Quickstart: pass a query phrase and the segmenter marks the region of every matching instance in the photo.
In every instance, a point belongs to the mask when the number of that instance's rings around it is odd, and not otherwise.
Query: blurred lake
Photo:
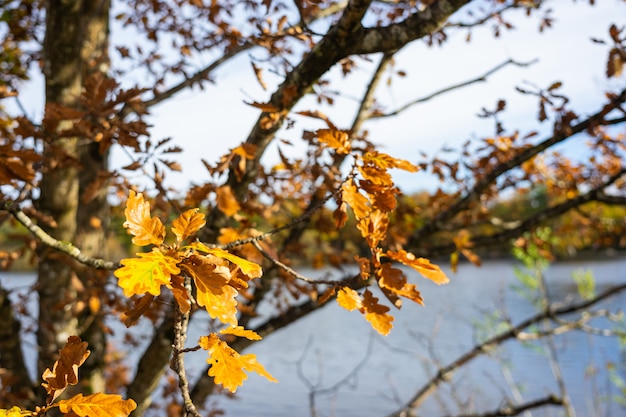
[[[451,284],[439,287],[408,269],[409,282],[417,284],[425,300],[424,307],[405,301],[402,309],[389,311],[395,316],[394,327],[389,336],[383,337],[374,332],[361,314],[344,310],[334,303],[269,336],[249,349],[280,383],[274,384],[252,373],[234,398],[218,397],[208,403],[223,410],[226,416],[271,417],[311,416],[314,407],[317,417],[382,417],[398,409],[436,372],[438,366],[444,366],[472,348],[481,337],[482,332],[494,324],[486,318],[501,310],[515,324],[536,313],[533,306],[511,287],[516,284],[512,260],[488,261],[480,268],[463,263],[456,274],[449,273]],[[559,392],[551,370],[544,345],[540,342],[522,344],[511,340],[487,356],[480,357],[456,372],[450,384],[442,385],[417,414],[421,416],[440,416],[492,411],[506,404],[503,398],[517,398],[527,402]],[[620,347],[617,338],[596,336],[577,331],[555,337],[559,361],[570,396],[578,416],[626,416],[626,409],[610,400],[619,391],[608,379],[607,364],[614,364],[622,377],[626,377],[626,346]],[[626,257],[604,260],[554,263],[546,273],[550,295],[554,301],[578,300],[572,275],[573,271],[591,271],[596,279],[597,292],[626,281]],[[35,280],[32,274],[0,273],[0,279],[4,287],[26,290]],[[204,368],[206,355],[203,351],[186,355],[186,362],[191,374],[196,375]],[[190,327],[189,345],[193,346],[209,325],[207,318],[199,317]],[[626,293],[622,292],[600,306],[614,311],[626,307]],[[545,407],[524,416],[562,416],[558,407]],[[591,320],[593,327],[604,328],[611,325],[605,318]],[[25,342],[26,355],[33,357],[33,336]],[[303,270],[302,274],[312,277],[324,275],[325,270]],[[141,350],[134,348],[128,352],[130,358],[137,357]],[[133,334],[144,332],[149,340],[147,329],[140,326]],[[124,326],[112,325],[120,336]]]

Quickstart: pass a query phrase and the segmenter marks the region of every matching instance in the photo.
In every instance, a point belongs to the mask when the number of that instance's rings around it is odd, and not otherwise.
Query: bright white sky
[[[475,116],[483,106],[493,110],[498,99],[507,99],[507,110],[501,118],[509,129],[518,129],[523,133],[541,128],[549,129],[550,121],[540,126],[536,123],[537,99],[515,93],[514,86],[522,86],[525,80],[544,88],[556,81],[563,81],[562,93],[570,97],[572,107],[581,114],[596,111],[603,97],[597,93],[611,87],[604,75],[608,47],[592,43],[590,37],[608,39],[608,29],[610,22],[622,27],[626,22],[626,2],[619,0],[603,0],[593,7],[582,1],[555,0],[551,2],[554,9],[554,27],[541,34],[537,30],[538,18],[524,18],[518,11],[509,15],[517,29],[501,33],[500,38],[494,38],[489,28],[474,30],[470,44],[465,41],[465,31],[455,35],[442,47],[428,47],[422,42],[415,43],[398,54],[395,69],[407,71],[406,79],[395,78],[391,86],[380,88],[378,100],[392,108],[450,85],[476,77],[510,58],[523,62],[538,59],[539,63],[527,68],[508,66],[490,77],[487,83],[480,83],[445,95],[415,107],[394,118],[370,122],[365,127],[370,130],[370,139],[384,145],[383,152],[414,162],[421,160],[420,152],[433,154],[444,146],[458,147],[469,138],[493,135],[492,119],[480,119]],[[244,140],[259,114],[259,110],[247,105],[243,101],[265,102],[279,79],[266,72],[265,79],[271,87],[264,92],[256,81],[246,55],[229,63],[215,75],[216,84],[208,84],[204,91],[196,89],[179,94],[165,103],[154,107],[148,120],[153,126],[153,142],[169,136],[184,149],[185,153],[171,156],[183,165],[183,174],[169,173],[167,184],[184,190],[190,181],[200,182],[209,176],[199,159],[212,162]],[[291,149],[281,145],[284,152],[292,156],[301,155],[304,148],[300,138],[303,128],[312,129],[324,127],[319,123],[296,116],[297,123],[294,129],[279,132],[279,138],[287,138],[295,144]],[[351,99],[338,99],[336,106],[321,108],[339,128],[349,128],[357,104]],[[398,172],[396,178],[402,189],[409,192],[437,186],[435,182],[421,174],[406,174]],[[358,71],[355,75],[330,88],[339,88],[350,97],[360,97],[367,81],[368,71]],[[21,98],[30,114],[40,114],[39,100],[29,100],[33,95],[26,94]],[[127,156],[119,151],[113,154],[113,167],[120,167],[130,163]],[[303,100],[296,110],[313,109],[312,100]],[[624,76],[613,82],[613,87],[625,86],[626,80]],[[277,161],[274,151],[265,158],[269,164]],[[330,79],[339,80],[340,76],[335,70]]]

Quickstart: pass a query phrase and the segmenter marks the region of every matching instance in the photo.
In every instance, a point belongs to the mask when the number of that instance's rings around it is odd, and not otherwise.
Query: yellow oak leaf
[[[163,242],[165,235],[165,228],[159,218],[150,218],[150,207],[149,203],[145,202],[142,194],[137,194],[131,189],[126,203],[125,214],[126,220],[123,224],[133,236],[132,243],[139,246],[144,246],[150,244],[159,245]]]
[[[172,275],[177,275],[181,272],[177,265],[178,260],[168,255],[155,248],[150,253],[138,253],[139,258],[132,258],[124,259],[120,262],[123,266],[115,271],[114,274],[118,279],[118,284],[124,291],[125,297],[148,293],[154,295],[159,295],[161,290],[161,286],[170,284]]]
[[[196,299],[199,305],[204,307],[212,318],[216,318],[226,324],[237,325],[237,302],[236,298],[238,294],[237,290],[229,285],[217,286],[213,280],[214,276],[209,277],[199,277],[195,279],[197,290],[197,294]]]
[[[58,397],[68,385],[76,385],[78,382],[78,369],[84,362],[91,353],[87,348],[88,343],[83,341],[77,336],[70,336],[65,345],[59,352],[59,358],[55,363],[52,370],[48,368],[44,371],[42,377],[45,382],[42,385],[46,390],[52,400]]]
[[[236,336],[240,337],[244,337],[250,340],[262,340],[261,336],[255,332],[251,330],[244,329],[244,326],[233,326],[220,330],[219,334],[227,334]]]
[[[172,232],[175,234],[178,244],[190,236],[204,226],[206,222],[204,214],[198,212],[198,208],[188,210],[180,215],[172,224]]]
[[[349,139],[349,134],[345,131],[340,130],[336,129],[318,129],[315,134],[319,142],[330,148],[335,149],[338,154],[348,154],[351,149],[351,145]]]
[[[419,169],[417,166],[405,160],[395,158],[383,153],[375,151],[370,152],[362,156],[362,159],[365,164],[372,165],[382,170],[386,170],[392,168],[396,168],[404,170],[410,172],[415,172]]]
[[[60,401],[57,404],[61,413],[69,413],[71,412],[80,417],[127,417],[132,411],[136,409],[137,405],[132,399],[125,400],[119,395],[98,393],[85,396],[80,393],[68,399]]]
[[[389,214],[377,209],[370,212],[368,216],[360,219],[358,219],[356,226],[366,240],[370,248],[374,248],[378,246],[381,241],[386,237],[389,221]]]
[[[12,408],[8,409],[0,409],[0,417],[23,417],[32,416],[33,414],[32,412],[28,411],[24,411],[19,408],[20,407],[14,406]]]
[[[382,335],[388,335],[392,328],[394,317],[386,313],[390,310],[387,306],[378,303],[378,298],[374,297],[372,293],[368,290],[366,290],[363,295],[362,308],[362,312],[365,316],[366,320],[372,325],[372,327]]]
[[[361,297],[358,292],[348,287],[343,287],[338,291],[336,300],[340,306],[349,311],[361,308]]]
[[[380,287],[390,291],[396,295],[410,299],[419,304],[423,305],[423,300],[419,291],[417,290],[415,285],[407,283],[407,279],[403,271],[397,268],[392,267],[390,263],[384,263],[378,271],[380,278],[378,282]]]
[[[389,187],[393,186],[393,181],[391,175],[386,171],[376,167],[368,165],[358,167],[359,171],[364,178],[365,179],[373,184],[378,186]]]
[[[398,251],[387,251],[385,256],[411,267],[427,278],[439,285],[448,283],[449,279],[439,266],[431,263],[427,258],[416,258],[414,254],[401,250]]]
[[[200,242],[194,242],[189,246],[204,253],[210,254],[219,258],[225,259],[237,265],[244,274],[250,278],[258,278],[262,276],[262,266],[232,254],[225,250],[218,248],[211,248]]]
[[[199,341],[199,345],[204,349],[208,351],[209,355],[207,362],[210,366],[208,375],[214,378],[215,383],[222,385],[224,388],[234,393],[243,383],[248,377],[245,371],[250,372],[255,372],[273,382],[278,382],[272,375],[268,373],[262,365],[257,362],[255,354],[249,354],[241,355],[218,337],[214,332],[208,336],[202,336]]]
[[[348,204],[352,209],[357,219],[363,218],[367,216],[371,210],[368,204],[368,199],[364,195],[360,194],[352,179],[345,182],[342,186],[342,200]]]

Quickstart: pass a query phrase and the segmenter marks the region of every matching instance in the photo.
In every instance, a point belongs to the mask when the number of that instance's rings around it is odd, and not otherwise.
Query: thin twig
[[[191,398],[188,380],[184,363],[185,345],[188,332],[189,317],[189,313],[182,313],[179,308],[176,308],[174,331],[175,331],[174,339],[172,360],[170,366],[173,371],[179,376],[179,386],[182,395],[185,410],[188,416],[198,417],[202,417]],[[186,278],[185,286],[188,291],[191,290],[190,281]]]
[[[372,119],[390,117],[395,116],[413,106],[430,100],[440,95],[480,82],[486,82],[488,77],[499,70],[508,65],[515,65],[521,67],[527,67],[539,61],[537,59],[527,62],[518,62],[512,59],[509,59],[481,75],[477,77],[442,89],[434,92],[424,97],[416,99],[388,113],[378,114],[373,114],[369,117]]]
[[[518,406],[506,406],[494,411],[480,414],[470,414],[456,415],[453,417],[496,417],[513,416],[518,415],[532,409],[542,407],[548,405],[563,405],[563,401],[559,398],[553,395],[549,395],[549,396],[529,402],[517,405]]]
[[[447,365],[439,368],[438,372],[418,390],[405,406],[390,415],[396,417],[407,415],[413,410],[418,409],[429,396],[434,393],[441,384],[449,380],[454,372],[471,361],[484,354],[489,352],[495,347],[500,345],[510,339],[514,339],[525,329],[533,325],[540,323],[547,318],[563,315],[585,310],[602,301],[621,292],[626,290],[626,284],[621,284],[610,288],[593,298],[585,301],[556,308],[550,306],[543,311],[523,321],[517,325],[505,331],[501,332],[477,345],[451,362]]]

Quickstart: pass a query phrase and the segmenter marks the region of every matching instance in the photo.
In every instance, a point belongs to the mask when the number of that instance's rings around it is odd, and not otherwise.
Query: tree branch
[[[541,142],[536,145],[522,151],[507,161],[497,166],[490,172],[477,181],[471,190],[446,210],[441,212],[430,221],[428,222],[411,237],[411,241],[413,245],[429,236],[451,220],[459,213],[467,208],[471,202],[477,200],[484,191],[498,178],[503,174],[508,171],[519,166],[524,162],[553,146],[586,130],[598,125],[602,125],[606,115],[625,101],[626,101],[626,88],[601,110],[583,121],[571,127],[557,131],[550,137]]]
[[[84,255],[77,247],[68,242],[59,241],[47,233],[37,225],[16,205],[10,201],[5,201],[0,204],[0,210],[7,211],[27,229],[40,241],[47,246],[66,254],[81,263],[99,269],[113,270],[121,267],[118,263],[98,258],[95,258]]]
[[[400,49],[408,43],[434,33],[443,27],[449,17],[472,0],[439,0],[432,3],[422,11],[413,14],[403,21],[398,23],[383,27],[368,28],[358,27],[350,35],[350,46],[348,50],[349,54],[368,54],[380,52],[388,52]]]
[[[184,362],[185,346],[188,331],[189,317],[189,313],[183,313],[176,307],[174,330],[174,351],[170,366],[173,371],[179,376],[179,385],[183,398],[183,405],[187,416],[202,417],[198,411],[194,403],[191,398],[189,390],[189,384]],[[185,286],[189,292],[191,288],[189,280],[187,277]]]
[[[581,302],[559,307],[550,306],[543,311],[523,321],[517,325],[490,338],[475,346],[470,350],[445,366],[440,368],[438,372],[418,390],[414,396],[407,402],[405,406],[390,415],[390,417],[399,417],[409,415],[412,410],[417,410],[430,395],[435,392],[439,385],[449,380],[454,372],[474,359],[488,352],[497,346],[510,339],[516,339],[518,334],[522,333],[524,329],[537,324],[546,319],[585,310],[602,301],[621,292],[626,290],[626,284],[622,284],[611,287],[595,297]]]
[[[505,230],[491,235],[482,235],[472,238],[473,247],[486,247],[503,244],[518,236],[525,231],[532,229],[549,219],[554,218],[565,213],[570,210],[592,201],[601,201],[604,190],[626,174],[626,167],[624,167],[605,182],[596,188],[588,192],[541,211],[532,216],[521,221],[500,224]],[[428,255],[432,257],[451,253],[457,248],[452,242],[451,244],[429,248]],[[623,199],[616,199],[616,202],[623,203]]]
[[[440,95],[480,82],[486,82],[488,77],[508,65],[513,65],[521,67],[526,67],[538,62],[535,60],[524,63],[509,59],[481,75],[477,77],[442,89],[434,92],[424,97],[412,101],[388,113],[374,114],[370,117],[371,119],[395,116],[413,106],[430,100]]]
[[[490,412],[479,414],[468,414],[456,415],[452,417],[494,417],[513,416],[521,414],[529,410],[550,405],[563,405],[563,401],[559,398],[553,395],[548,396],[543,398],[517,405],[506,406]]]
[[[171,358],[173,342],[174,342],[174,307],[168,309],[161,323],[155,328],[152,339],[137,364],[137,368],[136,373],[132,381],[127,388],[127,396],[137,402],[137,409],[130,415],[133,417],[142,417],[151,402],[151,395],[157,387],[162,377],[165,372],[165,368]]]

